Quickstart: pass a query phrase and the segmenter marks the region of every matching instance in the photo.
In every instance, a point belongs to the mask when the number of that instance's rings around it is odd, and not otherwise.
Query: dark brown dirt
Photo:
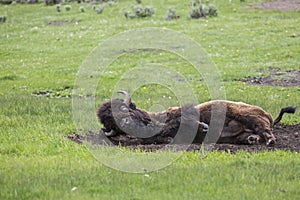
[[[271,10],[288,11],[296,11],[300,10],[300,1],[298,0],[277,0],[273,1],[260,3],[255,5],[255,7],[262,8],[266,10]]]
[[[246,145],[224,144],[219,144],[211,145],[212,150],[224,152],[235,153],[239,151],[257,152],[262,151],[273,151],[278,150],[293,151],[300,152],[300,124],[294,125],[284,125],[280,124],[275,127],[273,132],[277,139],[276,144],[271,146],[261,145]],[[176,150],[181,150],[186,148],[191,151],[196,151],[201,150],[201,144],[192,144],[187,148],[186,145],[176,145],[156,144],[140,145],[138,140],[132,138],[131,143],[126,143],[129,145],[124,145],[132,149],[139,149],[147,151],[151,151],[162,150],[167,147]],[[108,142],[108,139],[104,136],[103,132],[99,131],[101,132],[95,133],[91,132],[85,135],[79,135],[75,133],[65,136],[68,138],[80,144],[86,141],[90,142],[94,145],[102,145]]]
[[[280,68],[267,68],[269,69],[259,71],[262,73],[269,73],[269,75],[268,76],[254,77],[248,77],[241,80],[244,82],[246,82],[250,84],[260,85],[277,86],[291,87],[300,86],[300,71],[284,71]]]

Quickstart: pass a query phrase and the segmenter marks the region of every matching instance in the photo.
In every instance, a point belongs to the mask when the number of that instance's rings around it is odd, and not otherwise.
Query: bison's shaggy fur
[[[204,139],[212,119],[212,114],[219,116],[224,116],[225,120],[223,127],[219,133],[211,133],[219,135],[218,143],[251,144],[260,144],[264,143],[268,145],[275,143],[276,139],[272,132],[274,125],[280,121],[284,113],[294,113],[297,107],[287,107],[282,109],[278,117],[273,121],[272,116],[260,107],[243,103],[223,100],[211,101],[200,104],[196,106],[171,107],[164,111],[153,113],[138,109],[135,104],[131,102],[129,94],[124,91],[120,91],[126,96],[124,100],[120,99],[115,99],[109,102],[104,103],[98,110],[97,114],[100,121],[104,126],[103,130],[108,137],[115,137],[121,135],[126,135],[132,138],[140,139],[142,143],[168,143],[175,137],[179,130],[184,130],[185,135],[181,135],[179,142],[183,143],[190,142],[189,137],[195,137],[194,142],[201,143]],[[188,135],[193,133],[196,135]]]
[[[210,124],[212,110],[215,106],[216,108],[225,107],[226,109],[226,114],[224,126],[218,142],[221,143],[230,143],[253,144],[257,144],[266,143],[267,145],[275,143],[276,139],[273,133],[273,126],[280,121],[284,113],[294,113],[297,107],[287,107],[282,109],[278,117],[273,121],[272,116],[261,108],[260,107],[247,104],[241,102],[237,102],[222,100],[217,100],[215,101],[211,101],[200,104],[195,107],[201,114],[199,120],[205,123]]]
[[[121,135],[126,135],[132,138],[137,138],[141,140],[141,143],[163,143],[172,141],[178,132],[180,127],[187,132],[195,132],[193,139],[196,134],[203,138],[208,129],[208,125],[199,121],[199,114],[194,106],[187,106],[177,109],[170,109],[160,112],[149,112],[136,108],[135,104],[130,101],[132,100],[127,101],[120,99],[115,99],[105,103],[97,110],[97,116],[104,127],[102,129],[108,137],[117,137]],[[182,143],[188,142],[183,137],[180,137]]]

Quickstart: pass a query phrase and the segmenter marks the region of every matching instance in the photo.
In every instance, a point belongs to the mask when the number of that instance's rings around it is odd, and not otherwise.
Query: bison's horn
[[[131,103],[131,98],[128,92],[124,91],[119,91],[117,92],[125,95],[124,101],[125,105],[129,107],[130,101]]]

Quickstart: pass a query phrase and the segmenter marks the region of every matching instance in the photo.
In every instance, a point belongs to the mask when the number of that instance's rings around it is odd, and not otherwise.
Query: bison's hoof
[[[203,132],[207,133],[209,130],[209,126],[206,124],[204,124],[203,127]]]
[[[172,137],[167,137],[166,142],[168,144],[169,144],[173,143],[174,139]]]
[[[259,144],[259,136],[255,135],[250,135],[247,139],[249,144],[253,145],[254,144]]]
[[[266,144],[268,146],[274,145],[275,144],[275,140],[273,139],[269,139]]]

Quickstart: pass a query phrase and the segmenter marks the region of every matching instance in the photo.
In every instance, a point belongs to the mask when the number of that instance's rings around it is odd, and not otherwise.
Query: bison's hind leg
[[[260,144],[260,136],[256,135],[251,135],[247,137],[247,140],[248,144],[252,145],[256,144]]]
[[[264,141],[260,136],[247,131],[242,133],[236,137],[236,143],[241,144],[251,145],[255,145],[263,143]]]

